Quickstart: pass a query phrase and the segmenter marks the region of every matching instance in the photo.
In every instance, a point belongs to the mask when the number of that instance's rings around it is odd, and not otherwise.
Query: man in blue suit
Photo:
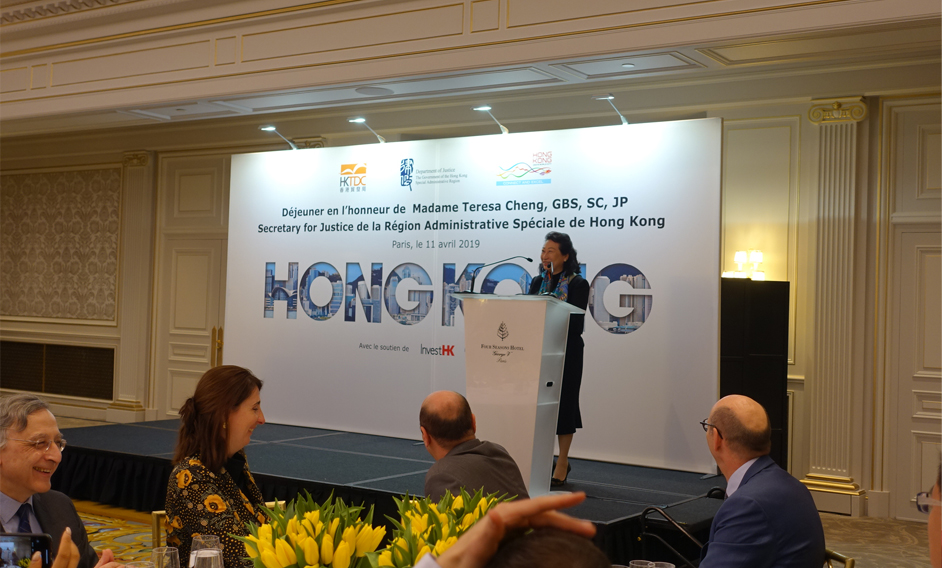
[[[777,465],[768,455],[771,449],[771,427],[764,407],[746,396],[732,395],[723,398],[714,405],[709,418],[702,422],[711,454],[727,481],[727,498],[713,519],[709,541],[702,550],[700,568],[820,568],[824,562],[825,544],[822,524],[811,495],[807,488]]]

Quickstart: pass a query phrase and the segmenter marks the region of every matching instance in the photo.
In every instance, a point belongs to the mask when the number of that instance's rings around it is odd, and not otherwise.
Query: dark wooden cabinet
[[[772,429],[772,457],[780,467],[787,470],[788,431],[787,368],[789,282],[784,282],[723,278],[721,282],[720,395],[739,394],[749,396],[763,405],[769,415]]]

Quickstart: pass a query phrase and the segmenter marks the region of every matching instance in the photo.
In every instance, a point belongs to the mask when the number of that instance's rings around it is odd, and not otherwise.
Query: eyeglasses
[[[932,498],[929,492],[921,492],[916,495],[916,501],[917,509],[922,513],[929,513],[931,505],[937,507],[942,505],[942,501]]]
[[[30,440],[9,438],[9,440],[21,442],[25,445],[30,446],[34,449],[41,452],[47,452],[54,444],[60,452],[64,451],[67,444],[66,439],[50,440]]]
[[[707,422],[708,418],[703,420],[698,423],[703,427],[704,432],[708,432],[710,427],[714,428],[717,434],[722,439],[723,437],[720,430],[713,424]]]

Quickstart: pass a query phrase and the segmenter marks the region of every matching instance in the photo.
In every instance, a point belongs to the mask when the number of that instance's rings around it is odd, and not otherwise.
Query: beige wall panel
[[[31,89],[41,89],[48,86],[49,82],[50,67],[45,64],[41,65],[36,65],[31,68],[31,83],[30,85]]]
[[[25,66],[20,68],[8,69],[0,71],[0,93],[6,93],[22,91],[26,91],[29,87],[29,69]]]
[[[218,270],[218,261],[210,251],[188,251],[184,249],[174,250],[172,265],[172,312],[171,332],[202,331],[207,328],[209,301],[209,285],[212,271]]]
[[[237,37],[230,37],[217,39],[215,43],[215,65],[227,65],[235,63],[238,59],[237,49],[238,49]]]
[[[660,0],[633,0],[629,3],[622,0],[594,0],[590,2],[574,2],[570,0],[508,0],[508,27],[526,26],[566,20],[577,20],[637,12],[645,13],[661,7],[665,3]],[[714,4],[721,4],[715,0],[676,0],[670,4],[674,6]]]
[[[205,216],[214,214],[215,205],[214,201],[215,171],[210,170],[196,171],[190,170],[182,172],[177,172],[177,181],[175,189],[175,216]]]
[[[53,87],[164,73],[209,67],[211,50],[208,41],[187,43],[65,61],[52,62],[52,83]]]
[[[923,105],[902,106],[893,109],[890,128],[893,129],[890,155],[894,157],[891,167],[890,179],[895,188],[894,216],[930,215],[938,219],[942,193],[939,188],[940,172],[940,137],[942,118],[938,103],[928,102]]]
[[[914,324],[919,327],[915,335],[922,340],[918,342],[916,358],[917,362],[916,374],[933,373],[937,376],[942,376],[942,277],[942,256],[938,247],[927,247],[917,249],[917,280],[919,284],[916,313],[918,318]]]
[[[246,62],[335,51],[463,34],[464,5],[454,4],[448,6],[419,10],[292,28],[288,28],[243,36],[242,61]]]
[[[168,411],[175,413],[179,411],[186,399],[193,395],[197,383],[202,374],[201,372],[178,369],[169,369],[170,381],[168,407]]]
[[[701,50],[706,55],[728,66],[750,65],[762,62],[772,62],[801,61],[832,57],[839,52],[864,54],[874,46],[890,44],[896,41],[891,30],[881,32],[837,34],[824,37],[755,42],[736,44]],[[915,27],[909,31],[917,40],[925,43],[927,49],[939,43],[939,30],[937,26],[927,24],[920,27]]]
[[[169,342],[169,360],[174,361],[189,361],[204,362],[209,359],[209,350],[210,346],[203,344],[199,344],[179,342]]]
[[[918,171],[919,177],[917,189],[917,199],[939,199],[942,195],[942,124],[922,124],[918,130]]]
[[[499,0],[479,0],[472,2],[471,8],[471,32],[477,32],[495,30],[499,28]]]
[[[161,160],[160,170],[161,182],[168,194],[161,201],[163,227],[170,230],[185,229],[207,229],[226,230],[228,213],[227,194],[229,167],[229,157],[217,156],[192,156],[166,157]]]

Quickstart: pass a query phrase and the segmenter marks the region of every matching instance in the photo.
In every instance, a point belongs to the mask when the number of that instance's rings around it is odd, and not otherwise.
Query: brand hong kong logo
[[[402,187],[408,186],[411,192],[412,177],[414,169],[414,164],[413,159],[409,158],[401,160],[400,171],[400,182]]]
[[[534,151],[529,161],[520,161],[507,168],[499,166],[497,186],[539,185],[552,183],[550,177],[552,161],[552,150]]]
[[[552,164],[552,151],[540,151],[538,152],[534,152],[532,156],[532,163],[535,165],[539,165],[544,166]]]
[[[340,181],[339,188],[341,193],[366,191],[367,185],[366,186],[367,163],[357,163],[355,164],[341,164]]]
[[[454,357],[454,345],[443,345],[439,347],[426,347],[420,344],[420,354],[424,355],[439,356],[449,356]]]
[[[501,340],[503,342],[510,335],[507,327],[505,323],[502,321],[497,331],[497,335]]]

